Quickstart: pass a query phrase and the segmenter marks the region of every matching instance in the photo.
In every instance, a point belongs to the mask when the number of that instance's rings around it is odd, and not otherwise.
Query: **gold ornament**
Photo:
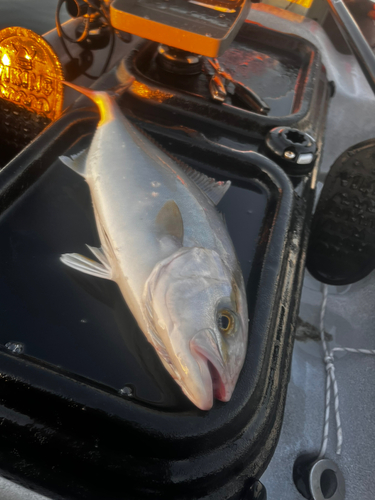
[[[8,27],[0,31],[0,98],[18,105],[38,115],[42,115],[49,120],[53,121],[61,114],[63,102],[63,74],[60,61],[50,45],[39,35],[30,30],[18,27]]]

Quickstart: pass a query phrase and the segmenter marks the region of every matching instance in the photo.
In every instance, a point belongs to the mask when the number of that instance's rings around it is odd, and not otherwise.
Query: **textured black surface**
[[[370,140],[357,145],[344,152],[333,164],[325,182],[313,220],[307,263],[309,271],[319,280],[329,284],[340,285],[352,283],[361,279],[373,270],[375,266],[375,140]]]
[[[2,98],[0,98],[0,133],[2,148],[2,153],[0,157],[0,168],[4,166],[8,161],[25,147],[50,123],[50,120],[42,115],[39,115]]]

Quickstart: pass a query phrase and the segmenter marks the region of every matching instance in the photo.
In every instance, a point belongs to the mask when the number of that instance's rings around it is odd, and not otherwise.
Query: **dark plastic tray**
[[[86,244],[100,246],[88,187],[84,179],[67,168],[58,159],[48,170],[0,219],[0,238],[3,242],[0,253],[4,266],[0,289],[3,309],[7,311],[0,334],[0,345],[14,340],[23,343],[25,354],[106,385],[115,392],[130,385],[134,401],[168,410],[183,411],[194,408],[162,366],[153,348],[139,329],[126,305],[118,288],[113,282],[83,275],[64,266],[59,259],[60,254],[73,251],[88,255]],[[245,280],[249,278],[269,198],[268,190],[255,178],[233,185],[218,207],[225,217],[241,263]],[[71,151],[77,153],[89,145],[91,137],[83,137]]]
[[[0,172],[1,299],[3,315],[0,342],[19,341],[25,344],[25,354],[12,354],[4,347],[0,347],[0,383],[2,432],[0,436],[0,468],[5,475],[59,498],[86,499],[240,499],[249,480],[261,475],[273,453],[281,426],[293,341],[293,327],[299,300],[307,236],[305,217],[311,210],[312,198],[308,180],[301,182],[300,197],[295,197],[290,180],[274,162],[256,153],[238,152],[208,143],[201,137],[181,136],[180,131],[143,125],[165,148],[191,165],[219,178],[231,179],[234,185],[219,206],[225,215],[247,282],[250,324],[247,358],[230,403],[216,402],[211,412],[203,412],[194,407],[165,372],[153,350],[138,329],[115,284],[89,278],[69,270],[59,262],[60,254],[67,251],[85,252],[85,244],[97,245],[98,241],[88,189],[83,180],[60,164],[57,157],[72,148],[80,149],[96,126],[97,114],[80,108],[69,113],[53,124]],[[132,398],[118,393],[127,384],[134,390]]]
[[[257,114],[247,107],[233,94],[229,84],[226,101],[222,103],[214,102],[210,96],[207,75],[178,75],[167,72],[157,65],[157,43],[141,40],[135,49],[121,62],[117,72],[119,78],[125,81],[131,76],[136,80],[125,97],[127,108],[135,111],[136,116],[161,124],[171,122],[172,116],[176,125],[182,123],[186,126],[199,121],[200,126],[214,127],[216,132],[219,128],[226,137],[233,137],[235,141],[262,141],[269,130],[277,126],[293,127],[306,132],[316,139],[319,148],[325,121],[325,111],[329,89],[319,50],[306,40],[294,35],[277,32],[251,22],[245,22],[230,47],[219,59],[222,66],[238,81],[254,90],[271,108],[268,116]]]

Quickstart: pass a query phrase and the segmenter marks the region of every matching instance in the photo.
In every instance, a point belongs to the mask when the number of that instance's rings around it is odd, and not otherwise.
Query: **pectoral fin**
[[[182,216],[178,206],[174,200],[168,200],[163,206],[160,210],[157,216],[155,221],[157,229],[161,236],[171,236],[175,238],[182,244],[184,232]]]
[[[87,154],[87,150],[84,150],[79,153],[71,156],[71,157],[64,156],[60,156],[59,158],[61,162],[83,177],[85,177],[86,166]]]
[[[105,279],[112,280],[112,271],[109,264],[107,260],[105,264],[100,263],[92,260],[82,255],[75,253],[70,253],[61,255],[60,260],[66,265],[76,270],[87,274]],[[89,248],[96,255],[94,251],[101,252],[101,249],[97,249]]]

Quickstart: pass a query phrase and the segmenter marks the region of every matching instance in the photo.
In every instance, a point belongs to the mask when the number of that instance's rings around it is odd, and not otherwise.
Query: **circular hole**
[[[77,4],[74,0],[68,0],[66,3],[66,9],[68,13],[71,17],[77,17],[79,13],[79,8]]]
[[[66,5],[66,9],[69,15],[74,18],[82,16],[87,13],[88,7],[86,3],[81,0],[67,0],[65,4]]]
[[[333,496],[337,489],[337,479],[336,475],[334,471],[330,469],[325,469],[322,473],[320,479],[320,485],[322,493],[325,499],[329,499]]]
[[[286,138],[293,143],[299,144],[303,144],[305,141],[305,136],[301,133],[295,130],[291,130],[286,134]]]

